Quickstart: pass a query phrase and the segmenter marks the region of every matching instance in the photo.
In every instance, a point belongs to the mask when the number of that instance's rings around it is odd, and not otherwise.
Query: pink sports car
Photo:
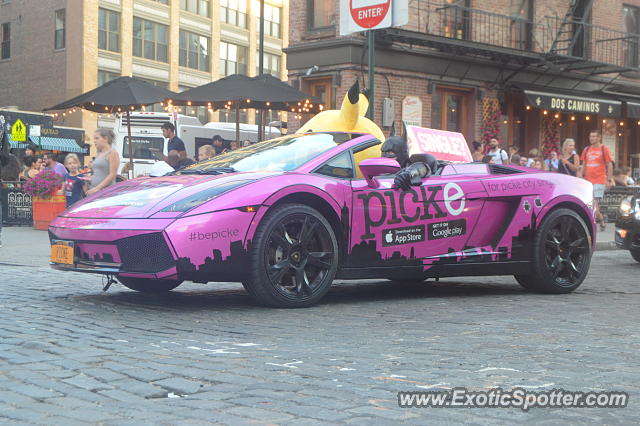
[[[334,279],[388,278],[396,281],[471,275],[512,275],[528,290],[564,294],[577,288],[587,276],[596,235],[592,209],[593,189],[589,182],[569,176],[518,167],[478,163],[454,164],[438,161],[429,173],[404,190],[393,183],[400,166],[393,158],[362,158],[358,154],[382,143],[371,135],[333,132],[322,132],[282,137],[224,154],[164,177],[139,178],[114,185],[77,203],[49,224],[53,267],[57,269],[110,275],[131,289],[143,292],[170,291],[186,280],[200,283],[229,281],[242,283],[250,295],[261,304],[279,307],[302,307],[314,304],[326,294]]]

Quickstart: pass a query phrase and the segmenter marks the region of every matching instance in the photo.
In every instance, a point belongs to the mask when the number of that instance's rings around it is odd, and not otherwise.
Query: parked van
[[[212,139],[216,134],[228,141],[236,140],[236,124],[225,122],[211,122],[201,126],[193,126],[185,125],[180,130],[180,137],[184,142],[186,146],[193,146],[196,153],[200,146],[212,143]],[[258,142],[258,125],[253,125],[240,123],[240,141],[248,140],[252,143]],[[275,138],[281,136],[279,129],[275,127],[265,127],[265,133],[264,140]]]

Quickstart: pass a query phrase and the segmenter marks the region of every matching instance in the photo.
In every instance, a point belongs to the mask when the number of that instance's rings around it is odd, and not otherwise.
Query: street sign
[[[346,35],[355,32],[405,25],[408,23],[408,0],[342,0],[340,14],[340,31],[341,35]]]
[[[40,137],[41,135],[41,126],[39,125],[30,125],[29,128],[29,136],[36,137]]]
[[[17,119],[12,126],[11,131],[11,137],[14,142],[26,142],[27,138],[27,129],[23,122],[19,119]]]

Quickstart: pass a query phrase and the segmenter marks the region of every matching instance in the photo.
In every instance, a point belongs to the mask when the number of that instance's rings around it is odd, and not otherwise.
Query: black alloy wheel
[[[267,214],[256,233],[251,259],[252,269],[248,279],[243,283],[252,297],[260,303],[268,306],[285,307],[304,307],[315,303],[328,291],[337,270],[338,252],[336,238],[330,225],[320,213],[305,205],[290,204],[282,206]]]
[[[558,209],[548,214],[535,236],[532,257],[532,273],[527,275],[517,275],[516,278],[521,285],[530,290],[548,293],[567,293],[573,291],[584,281],[589,269],[592,252],[591,236],[582,218],[572,210],[566,209]]]

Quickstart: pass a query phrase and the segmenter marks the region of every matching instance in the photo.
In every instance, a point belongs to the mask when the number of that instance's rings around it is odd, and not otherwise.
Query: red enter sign
[[[380,24],[386,17],[390,10],[391,0],[350,0],[350,9],[351,15],[356,24],[363,28],[372,28]]]

